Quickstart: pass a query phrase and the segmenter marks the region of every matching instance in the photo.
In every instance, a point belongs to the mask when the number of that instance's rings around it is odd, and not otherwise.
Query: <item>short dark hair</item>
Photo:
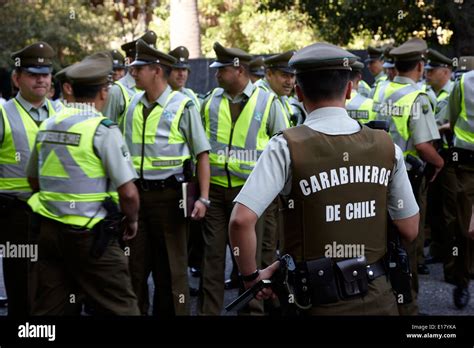
[[[171,73],[172,69],[171,67],[166,65],[160,64],[158,64],[161,68],[163,71],[164,76],[167,80],[168,79]]]
[[[303,93],[310,101],[315,102],[328,99],[336,99],[341,97],[345,92],[346,85],[349,82],[350,70],[320,70],[318,71],[314,71],[296,74],[296,80]]]
[[[72,84],[72,85],[73,94],[75,98],[80,99],[94,99],[100,91],[105,85],[106,84],[94,85]]]
[[[350,71],[350,75],[349,78],[352,82],[353,81],[357,78],[362,78],[362,74],[360,70],[354,70]]]
[[[420,60],[411,60],[409,61],[395,61],[395,66],[398,71],[402,73],[405,73],[414,70],[416,66]]]

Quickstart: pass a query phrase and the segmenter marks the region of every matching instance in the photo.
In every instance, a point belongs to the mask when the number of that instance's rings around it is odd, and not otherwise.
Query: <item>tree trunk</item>
[[[197,58],[201,56],[201,51],[200,30],[197,0],[170,0],[170,48],[171,50],[179,46],[184,46],[189,50],[190,54],[189,58]]]
[[[462,0],[464,1],[457,0],[457,1],[448,1],[448,12],[453,24],[453,29],[454,33],[452,38],[452,42],[457,56],[474,56],[474,0]]]

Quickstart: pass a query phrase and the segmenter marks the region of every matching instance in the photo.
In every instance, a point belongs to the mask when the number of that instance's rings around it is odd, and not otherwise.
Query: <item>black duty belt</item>
[[[180,184],[175,177],[176,176],[172,176],[164,180],[151,180],[139,179],[135,181],[135,185],[141,190],[144,191],[155,191],[162,190],[168,188],[179,188]]]
[[[372,264],[366,266],[367,270],[367,276],[369,280],[373,280],[381,276],[386,274],[385,263],[383,259],[380,260]]]

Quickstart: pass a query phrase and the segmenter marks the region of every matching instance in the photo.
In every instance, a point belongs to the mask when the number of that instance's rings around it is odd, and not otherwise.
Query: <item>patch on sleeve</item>
[[[112,126],[117,126],[117,124],[111,120],[107,118],[101,121],[101,124],[109,128],[114,127]]]

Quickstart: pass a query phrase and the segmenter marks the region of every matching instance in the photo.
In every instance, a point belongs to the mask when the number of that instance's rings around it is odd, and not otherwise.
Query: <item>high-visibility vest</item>
[[[384,95],[382,100],[380,109],[378,111],[376,118],[380,120],[390,120],[390,134],[395,144],[397,144],[402,150],[405,157],[409,154],[418,157],[417,152],[414,146],[408,125],[414,103],[417,97],[421,94],[427,94],[415,86],[408,84],[394,82],[390,82],[385,86],[381,87],[384,89]],[[421,113],[421,106],[420,106],[414,110]]]
[[[188,88],[183,88],[181,92],[191,99],[195,105],[198,111],[200,112],[200,107],[201,107],[199,99],[193,90]]]
[[[371,88],[369,84],[363,80],[360,80],[359,82],[358,93],[362,95],[363,96],[368,97],[370,96]]]
[[[294,115],[293,109],[291,105],[287,96],[278,96],[271,88],[266,80],[262,79],[260,79],[253,84],[258,87],[263,89],[265,91],[274,94],[276,100],[277,100],[282,104],[280,105],[285,115],[285,124],[288,129],[291,126],[296,126],[296,122],[293,119],[293,113]]]
[[[359,121],[362,123],[366,123],[370,121],[375,120],[377,114],[372,110],[373,106],[373,100],[365,97],[356,91],[354,89],[351,93],[351,98],[348,100],[346,100],[346,109],[350,117]]]
[[[35,140],[39,128],[37,124],[17,100],[16,98],[12,98],[0,108],[4,123],[4,138],[0,148],[0,193],[4,193],[24,198],[28,198],[32,192],[26,177],[26,168]],[[51,101],[47,99],[49,118],[56,113],[55,109]]]
[[[121,124],[124,114],[125,116],[125,111],[128,107],[130,103],[131,98],[136,94],[142,90],[137,89],[139,88],[133,87],[131,88],[127,86],[118,80],[114,82],[120,89],[122,93],[124,99],[124,103],[125,107],[124,108],[124,112],[120,115],[118,115],[117,122],[119,124]]]
[[[205,130],[211,145],[209,157],[211,168],[211,183],[226,187],[237,187],[243,185],[256,164],[258,158],[270,139],[266,127],[272,103],[276,95],[267,92],[260,88],[255,88],[253,92],[234,124],[232,120],[228,99],[224,97],[222,88],[215,88],[212,93],[204,108],[204,116]]]
[[[133,97],[127,110],[123,122],[123,135],[128,146],[134,167],[141,178],[148,180],[163,180],[177,174],[182,174],[184,161],[191,158],[191,152],[186,140],[179,130],[179,125],[185,106],[192,100],[180,92],[174,91],[169,94],[164,107],[156,105],[146,119],[143,118],[143,105],[140,101],[145,92],[138,93]]]
[[[40,191],[34,194],[28,201],[33,211],[45,217],[70,225],[91,228],[106,216],[106,210],[102,207],[102,203],[106,197],[111,197],[118,203],[118,196],[116,192],[108,192],[108,180],[101,160],[94,151],[94,136],[101,122],[108,119],[96,111],[86,111],[74,108],[65,108],[54,117],[43,122],[37,135],[36,148],[38,153],[39,167],[39,181]]]
[[[454,141],[454,146],[474,151],[474,71],[471,71],[462,75],[460,82],[461,92],[461,111],[454,127],[454,132],[455,136]]]

